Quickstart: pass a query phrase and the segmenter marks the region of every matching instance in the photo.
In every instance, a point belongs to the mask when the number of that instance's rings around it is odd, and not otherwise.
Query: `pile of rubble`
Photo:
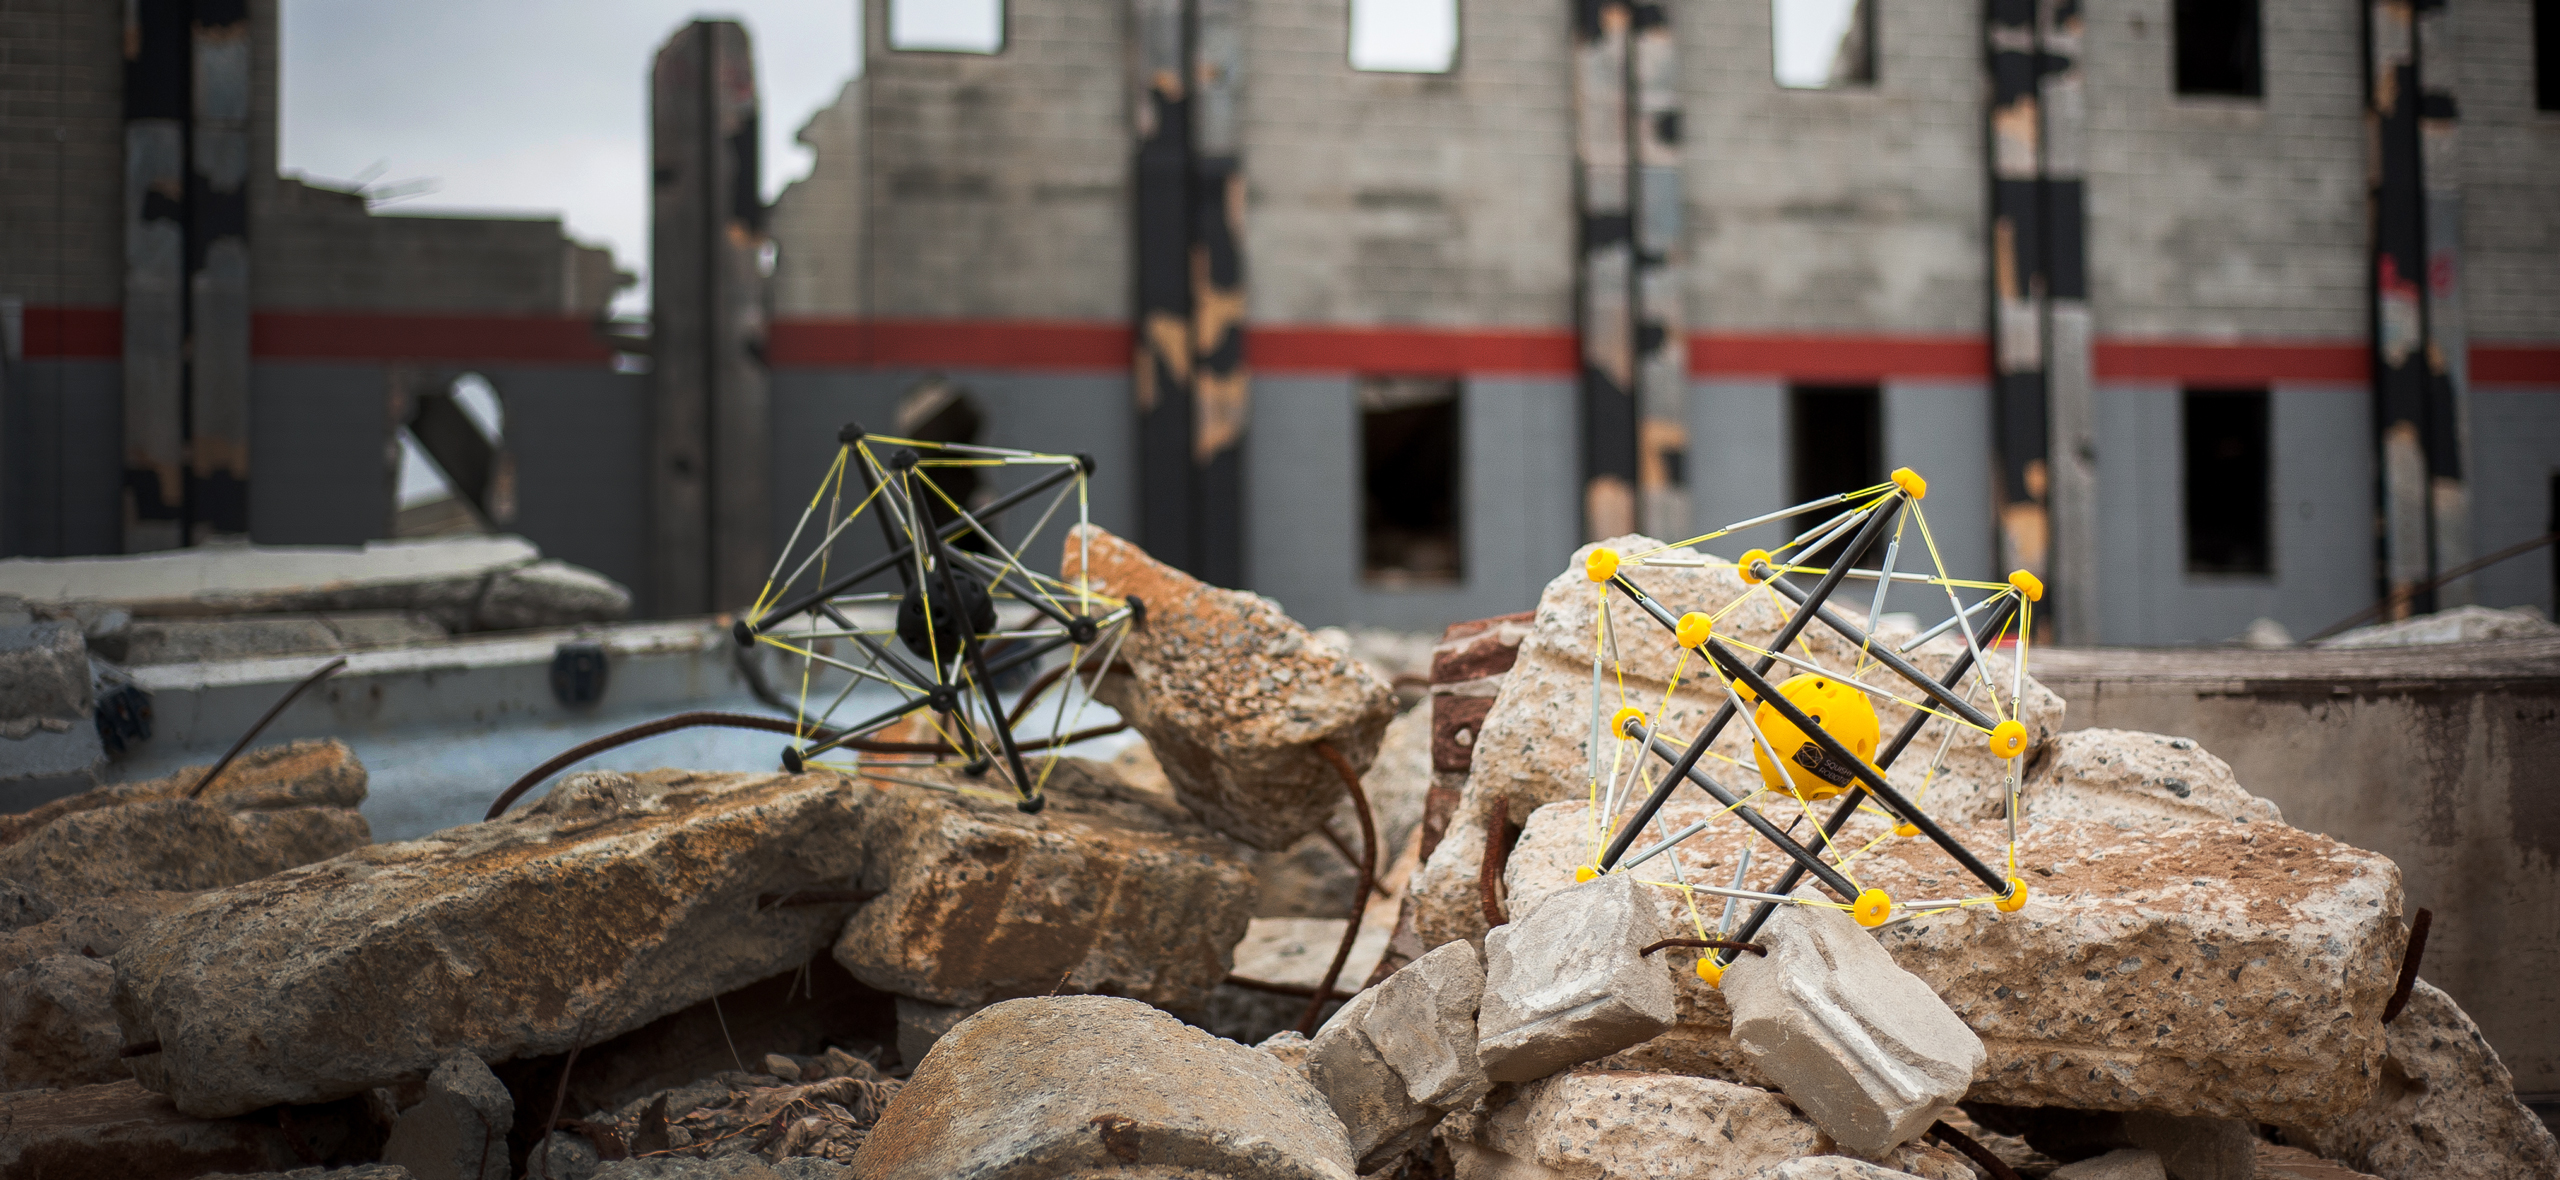
[[[1796,1180],[2542,1176],[2560,1171],[2560,1147],[2514,1096],[2505,1068],[2449,996],[2411,978],[2398,869],[2387,859],[2293,828],[2192,741],[2123,731],[2061,731],[2061,701],[2028,682],[2023,909],[1967,908],[1862,928],[1837,909],[1784,906],[1715,983],[1701,974],[1689,900],[1623,872],[1576,880],[1589,854],[1584,778],[1591,593],[1578,573],[1551,584],[1535,613],[1453,627],[1430,658],[1425,702],[1401,713],[1391,680],[1254,596],[1202,586],[1098,530],[1066,548],[1103,590],[1149,604],[1101,693],[1146,739],[1116,762],[1060,760],[1036,816],[960,769],[882,765],[859,774],[576,773],[509,815],[396,844],[366,842],[362,770],[334,742],[299,743],[246,757],[197,799],[193,775],[85,793],[0,822],[0,1174],[148,1179],[204,1174],[570,1180],[694,1177],[1718,1177]],[[1952,755],[1931,788],[1932,810],[1979,847],[2007,824],[1996,762]],[[1953,871],[1915,842],[1884,840],[1855,869],[1897,897],[1945,896]],[[1747,845],[1708,833],[1682,847],[1690,871],[1731,874]],[[1714,812],[1704,798],[1674,796],[1668,828]],[[1755,642],[1777,623],[1739,610],[1727,623]],[[1695,726],[1704,697],[1664,710],[1675,731]],[[1943,641],[1912,653],[1932,673],[1954,657]]]

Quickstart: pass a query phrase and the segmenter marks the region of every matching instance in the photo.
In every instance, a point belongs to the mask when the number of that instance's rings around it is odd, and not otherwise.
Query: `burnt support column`
[[[2416,7],[2415,30],[2420,93],[2418,110],[2427,265],[2426,350],[2429,403],[2429,450],[2432,575],[2468,562],[2474,552],[2467,482],[2471,451],[2467,363],[2467,335],[2461,291],[2462,190],[2460,185],[2458,121],[2447,2],[2438,0]],[[2435,590],[2436,608],[2473,603],[2474,583],[2465,577]]]
[[[2046,381],[2049,412],[2050,571],[2044,575],[2053,588],[2039,614],[2051,622],[2064,643],[2091,644],[2098,642],[2097,447],[2092,382],[2093,327],[2087,289],[2085,213],[2086,123],[2085,76],[2081,59],[2085,23],[2081,0],[2038,0],[2038,30],[2041,64],[2037,89],[2042,127],[2039,180],[2044,244]]]
[[[769,396],[764,357],[768,312],[761,257],[766,239],[758,182],[758,110],[751,48],[745,28],[734,21],[697,21],[675,34],[657,55],[652,78],[653,168],[653,439],[650,513],[652,556],[649,609],[662,615],[745,607],[763,585],[771,558]]]
[[[2002,569],[2022,568],[2047,578],[2051,537],[2048,387],[2045,317],[2048,288],[2044,191],[2041,183],[2044,132],[2039,84],[2042,64],[2037,31],[2037,0],[1989,0],[1986,12],[1986,45],[1991,88],[1989,112],[1991,327],[1997,548]]]
[[[2467,549],[2467,506],[2461,452],[2459,303],[2450,299],[2452,318],[2439,326],[2431,288],[2454,294],[2459,195],[2451,164],[2455,111],[2449,89],[2427,90],[2423,64],[2443,61],[2444,49],[2423,50],[2421,38],[2443,39],[2443,0],[2376,0],[2367,7],[2368,108],[2372,289],[2371,333],[2375,418],[2379,459],[2379,581],[2390,619],[2437,609],[2440,593],[2415,591],[2442,566],[2442,553]],[[2430,179],[2431,162],[2442,179]]]
[[[1134,36],[1133,118],[1136,143],[1134,225],[1136,303],[1132,381],[1138,424],[1141,541],[1152,555],[1181,569],[1197,570],[1193,457],[1197,441],[1191,385],[1193,355],[1189,273],[1190,85],[1187,68],[1187,14],[1184,0],[1132,0]]]
[[[1635,531],[1640,458],[1636,373],[1635,255],[1629,125],[1629,74],[1635,10],[1627,0],[1574,0],[1574,83],[1579,256],[1577,317],[1580,340],[1580,424],[1583,531],[1588,540]]]
[[[187,307],[189,170],[187,165],[192,63],[191,6],[184,0],[136,0],[125,9],[124,130],[125,134],[123,332],[123,548],[127,553],[172,548],[182,545],[185,496],[184,404]]]
[[[1136,141],[1135,255],[1136,301],[1132,380],[1139,428],[1141,540],[1154,555],[1215,585],[1236,586],[1244,582],[1243,444],[1250,413],[1250,378],[1244,362],[1246,314],[1242,245],[1246,195],[1241,146],[1244,0],[1133,0],[1133,116]]]
[[[188,333],[186,425],[188,543],[249,532],[250,344],[251,308],[248,201],[253,42],[246,0],[194,0],[191,43],[192,121],[189,147],[187,260]]]
[[[1682,134],[1676,41],[1666,0],[1644,0],[1634,5],[1628,79],[1630,97],[1628,131],[1634,174],[1632,192],[1634,375],[1639,424],[1638,519],[1641,531],[1666,540],[1684,539],[1691,533],[1687,474],[1686,323],[1683,275],[1679,264],[1685,240],[1679,151]]]

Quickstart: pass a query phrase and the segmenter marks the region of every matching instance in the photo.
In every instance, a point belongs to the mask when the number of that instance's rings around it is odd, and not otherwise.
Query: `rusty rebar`
[[[1508,817],[1507,797],[1496,795],[1486,830],[1486,845],[1480,864],[1478,886],[1482,910],[1488,929],[1507,924],[1508,919],[1498,891],[1507,866],[1509,843],[1507,839]]]
[[[1716,939],[1678,938],[1666,938],[1644,947],[1640,952],[1640,957],[1649,956],[1665,948],[1720,949],[1749,952],[1766,957],[1767,947],[1756,943]]]
[[[248,729],[229,750],[188,792],[187,799],[197,798],[247,747],[265,729],[295,700],[311,686],[343,669],[349,661],[341,656],[322,666],[294,686]]]
[[[2022,1180],[2017,1172],[1987,1148],[1943,1121],[1932,1123],[1929,1133],[1956,1149],[1982,1167],[1995,1180]]]
[[[2400,1014],[2409,999],[2417,979],[2432,920],[2431,910],[2421,907],[2414,916],[2395,990],[2383,1011],[2381,1022],[2387,1025]]]
[[[1321,983],[1312,990],[1309,1004],[1299,1023],[1299,1031],[1309,1037],[1315,1034],[1323,1007],[1334,990],[1360,931],[1371,883],[1374,879],[1378,840],[1372,812],[1357,772],[1344,756],[1327,743],[1318,741],[1313,748],[1334,767],[1343,780],[1354,802],[1363,837],[1363,852],[1346,930]]]

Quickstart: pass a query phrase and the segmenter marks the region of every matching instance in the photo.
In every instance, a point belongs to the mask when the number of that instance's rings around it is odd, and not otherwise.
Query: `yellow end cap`
[[[1597,867],[1588,864],[1576,867],[1575,878],[1577,883],[1587,882],[1596,878],[1599,874]]]
[[[2022,879],[2011,877],[2009,881],[2010,888],[2008,894],[1995,902],[1995,908],[2002,912],[2015,912],[2024,907],[2028,898],[2028,887]]]
[[[1893,830],[1894,834],[1899,837],[1908,838],[1917,837],[1920,833],[1918,827],[1906,822],[1897,824]]]
[[[1776,563],[1768,550],[1755,548],[1742,555],[1737,564],[1739,575],[1746,585],[1758,585],[1762,581],[1753,572],[1753,567],[1759,563],[1768,563],[1774,568]]]
[[[1620,556],[1616,551],[1606,548],[1597,548],[1586,557],[1585,572],[1590,581],[1597,583],[1609,581],[1616,573],[1620,563]]]
[[[1710,952],[1697,959],[1696,971],[1700,978],[1711,986],[1719,987],[1726,968],[1717,962],[1714,952]]]
[[[1991,751],[1998,757],[2003,759],[2014,758],[2025,749],[2027,742],[2026,730],[2022,723],[2014,718],[1997,724],[1989,735],[1988,744]]]
[[[1610,720],[1609,727],[1612,734],[1622,738],[1629,736],[1626,731],[1626,723],[1631,720],[1641,721],[1644,716],[1639,708],[1628,706],[1620,709]]]
[[[1912,500],[1917,501],[1925,498],[1928,486],[1927,481],[1911,468],[1903,467],[1893,471],[1890,478],[1895,485]]]
[[[1695,648],[1705,643],[1712,633],[1713,621],[1709,616],[1698,612],[1690,612],[1681,616],[1675,627],[1675,637],[1680,647]]]
[[[2023,569],[2012,572],[2008,579],[2009,584],[2015,588],[2031,602],[2040,601],[2044,590],[2043,584],[2039,578]]]
[[[1875,888],[1867,888],[1861,892],[1853,904],[1852,913],[1853,917],[1861,927],[1873,928],[1881,925],[1891,918],[1893,901],[1885,891]]]

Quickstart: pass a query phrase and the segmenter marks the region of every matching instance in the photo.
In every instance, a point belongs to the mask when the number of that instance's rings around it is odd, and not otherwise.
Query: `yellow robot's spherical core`
[[[1767,550],[1756,548],[1745,552],[1736,564],[1741,580],[1747,585],[1758,585],[1762,581],[1754,572],[1755,564],[1766,563],[1774,568],[1776,564],[1773,557]]]
[[[1753,713],[1754,724],[1787,763],[1784,773],[1770,761],[1768,750],[1754,741],[1754,756],[1765,785],[1783,794],[1801,793],[1809,801],[1837,796],[1855,782],[1855,769],[1839,762],[1796,725],[1781,715],[1773,703],[1762,701]],[[1776,686],[1779,694],[1863,762],[1871,763],[1880,738],[1880,722],[1865,694],[1833,677],[1817,673],[1803,673]]]
[[[1592,881],[1599,875],[1597,867],[1586,864],[1577,867],[1575,871],[1575,879],[1577,883]]]
[[[1997,757],[2005,759],[2015,757],[2025,749],[2027,742],[2026,728],[2016,718],[1999,722],[1991,732],[1988,739],[1989,748]]]
[[[2008,582],[2031,602],[2040,601],[2044,590],[2043,584],[2039,578],[2024,569],[2019,569],[2009,575]]]
[[[1680,617],[1675,628],[1675,638],[1680,646],[1686,648],[1696,648],[1705,642],[1712,634],[1713,620],[1704,613],[1690,612]]]
[[[2028,887],[2022,879],[2011,877],[2009,881],[2009,893],[1995,902],[1995,908],[2002,912],[2016,912],[2024,906],[2028,898]]]
[[[1861,892],[1853,904],[1852,915],[1859,925],[1870,928],[1879,926],[1890,919],[1893,906],[1892,898],[1882,889],[1868,888]]]
[[[1593,583],[1606,582],[1616,574],[1620,563],[1620,556],[1616,551],[1606,548],[1596,548],[1586,557],[1585,566],[1586,575]]]
[[[1699,957],[1696,966],[1696,971],[1700,978],[1710,985],[1719,987],[1726,968],[1718,963],[1714,954],[1710,953]]]
[[[1927,493],[1927,481],[1911,468],[1903,467],[1895,470],[1890,477],[1893,483],[1913,501],[1924,499]]]
[[[1639,708],[1628,706],[1620,709],[1612,717],[1609,723],[1610,732],[1615,736],[1622,738],[1630,736],[1627,732],[1626,725],[1630,720],[1642,721],[1644,716]]]

